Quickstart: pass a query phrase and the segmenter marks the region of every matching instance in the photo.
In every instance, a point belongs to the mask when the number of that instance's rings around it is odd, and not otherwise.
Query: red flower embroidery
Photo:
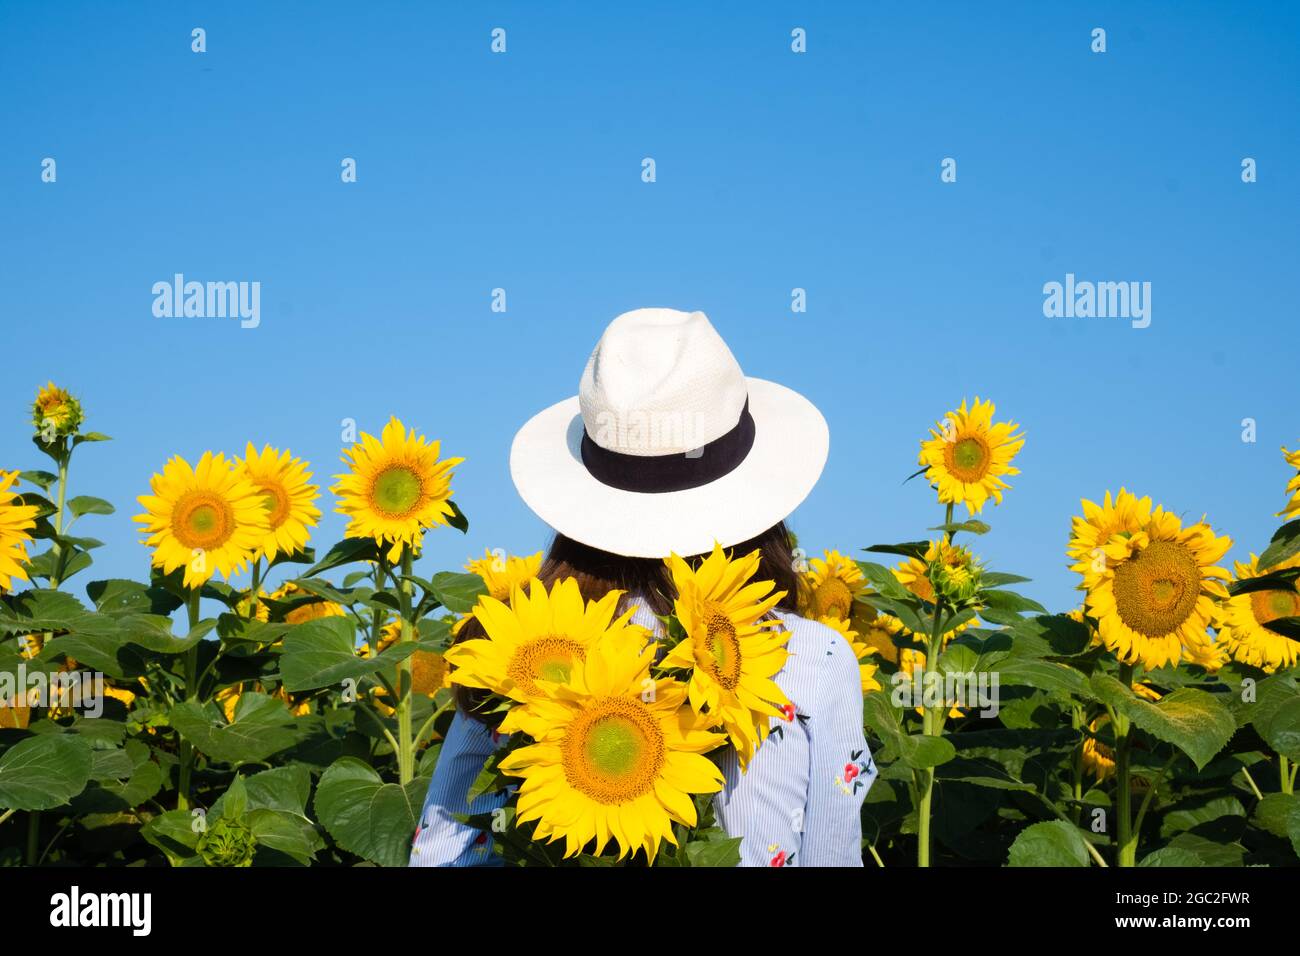
[[[782,849],[770,862],[770,866],[775,867],[784,867],[786,863],[787,857],[786,852]]]
[[[854,763],[849,763],[845,765],[844,774],[844,779],[846,783],[852,781],[860,772],[859,768]]]
[[[792,703],[788,703],[782,707],[782,711],[787,722],[791,722],[795,719],[796,715],[795,705]]]

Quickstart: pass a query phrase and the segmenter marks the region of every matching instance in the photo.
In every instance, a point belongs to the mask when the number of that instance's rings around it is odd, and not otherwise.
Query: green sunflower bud
[[[46,386],[40,389],[32,406],[32,422],[37,435],[47,444],[59,438],[76,434],[84,419],[84,415],[81,403],[65,389],[56,386],[50,381]]]
[[[220,818],[212,823],[200,839],[197,847],[199,854],[206,865],[213,867],[251,867],[255,849],[255,841],[251,830],[242,822],[225,818]]]
[[[971,601],[979,591],[983,569],[977,558],[966,548],[943,542],[938,549],[938,554],[929,561],[928,575],[937,595],[950,605],[960,607]]]

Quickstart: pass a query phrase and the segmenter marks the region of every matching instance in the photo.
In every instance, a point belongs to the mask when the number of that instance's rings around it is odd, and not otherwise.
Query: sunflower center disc
[[[585,650],[582,644],[564,637],[544,637],[526,643],[516,651],[507,669],[507,674],[516,685],[528,693],[535,693],[539,691],[535,683],[538,679],[559,683],[567,682],[571,675],[574,664],[585,658]]]
[[[1256,619],[1261,625],[1280,618],[1300,615],[1300,597],[1297,593],[1279,590],[1251,592],[1252,609]]]
[[[212,550],[224,544],[231,534],[233,527],[233,518],[225,502],[213,495],[197,491],[184,497],[177,503],[173,513],[173,530],[178,540],[187,547],[193,549]]]
[[[625,803],[651,791],[665,761],[665,742],[663,733],[654,717],[641,702],[628,698],[604,698],[595,701],[574,719],[562,745],[564,771],[570,784],[597,802],[608,804]]]
[[[949,446],[949,470],[960,480],[967,482],[977,481],[984,477],[988,459],[988,447],[979,437],[965,437]]]
[[[273,485],[265,484],[261,486],[264,500],[264,507],[267,513],[270,526],[272,530],[279,528],[287,518],[288,510],[288,502],[287,497],[281,489]]]
[[[732,691],[739,682],[741,669],[741,652],[733,621],[720,611],[712,611],[706,616],[707,636],[707,649],[710,657],[709,668],[714,678],[725,688]]]
[[[842,618],[848,617],[852,601],[852,591],[844,581],[837,577],[831,577],[818,586],[814,594],[813,601],[815,613],[820,617],[830,615]]]
[[[1143,636],[1158,637],[1172,633],[1190,617],[1195,608],[1200,589],[1200,572],[1194,557],[1181,543],[1156,540],[1134,556],[1122,562],[1115,570],[1114,591],[1117,611],[1124,624]]]
[[[373,498],[376,509],[388,516],[404,516],[412,511],[421,498],[423,487],[419,476],[406,467],[396,466],[387,469],[376,478],[373,488]]]

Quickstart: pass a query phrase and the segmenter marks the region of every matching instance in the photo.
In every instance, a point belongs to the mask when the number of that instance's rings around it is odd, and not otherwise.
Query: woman
[[[518,432],[511,450],[511,474],[524,502],[558,533],[539,576],[545,584],[575,576],[588,601],[620,589],[624,607],[638,607],[633,620],[654,631],[672,608],[672,581],[662,560],[671,554],[704,555],[717,543],[738,554],[761,552],[757,580],[771,580],[786,594],[773,613],[790,636],[786,663],[774,679],[793,705],[778,733],[767,736],[743,773],[732,749],[720,752],[725,785],[713,802],[718,824],[738,838],[744,866],[862,866],[860,805],[876,774],[863,734],[862,696],[858,664],[850,647],[835,630],[797,615],[798,578],[785,518],[804,500],[822,471],[830,444],[825,420],[810,402],[782,385],[747,377],[703,313],[644,308],[620,316],[607,328],[585,367],[578,395],[540,412]],[[498,864],[484,832],[456,821],[454,814],[485,814],[506,801],[505,793],[484,794],[467,804],[467,791],[502,740],[475,710],[475,697],[463,691],[431,782],[410,859],[412,866],[465,866]],[[473,620],[462,629],[459,639],[483,636]]]

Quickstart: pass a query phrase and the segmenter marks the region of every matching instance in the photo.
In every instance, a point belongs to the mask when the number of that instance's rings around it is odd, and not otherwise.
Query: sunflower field
[[[425,535],[469,528],[452,495],[457,459],[396,419],[342,451],[344,468],[329,490],[348,523],[346,538],[325,548],[311,542],[324,503],[307,463],[272,445],[161,462],[132,508],[152,562],[140,580],[95,578],[93,527],[116,507],[84,492],[81,466],[108,437],[86,428],[86,412],[71,393],[50,383],[32,404],[33,462],[0,462],[0,860],[13,866],[405,866],[459,686],[484,697],[502,743],[470,790],[512,794],[503,811],[467,818],[511,865],[734,866],[739,852],[709,809],[722,783],[717,752],[732,747],[742,767],[795,711],[776,683],[788,638],[770,612],[783,594],[758,575],[758,553],[668,559],[676,603],[655,637],[613,595],[586,601],[573,579],[540,584],[541,557],[491,553],[425,578],[414,573]],[[989,567],[978,555],[988,513],[1009,492],[1024,434],[978,398],[947,413],[920,443],[916,474],[935,496],[935,524],[905,543],[840,546],[798,561],[802,613],[838,630],[860,661],[865,727],[879,775],[862,808],[865,866],[1289,866],[1300,855],[1300,686],[1300,452],[1282,451],[1289,470],[1277,532],[1244,562],[1221,566],[1233,542],[1206,519],[1191,523],[1129,488],[1102,489],[1075,514],[1061,557],[1079,577],[1080,604],[1054,613],[1013,589],[1027,579]]]

